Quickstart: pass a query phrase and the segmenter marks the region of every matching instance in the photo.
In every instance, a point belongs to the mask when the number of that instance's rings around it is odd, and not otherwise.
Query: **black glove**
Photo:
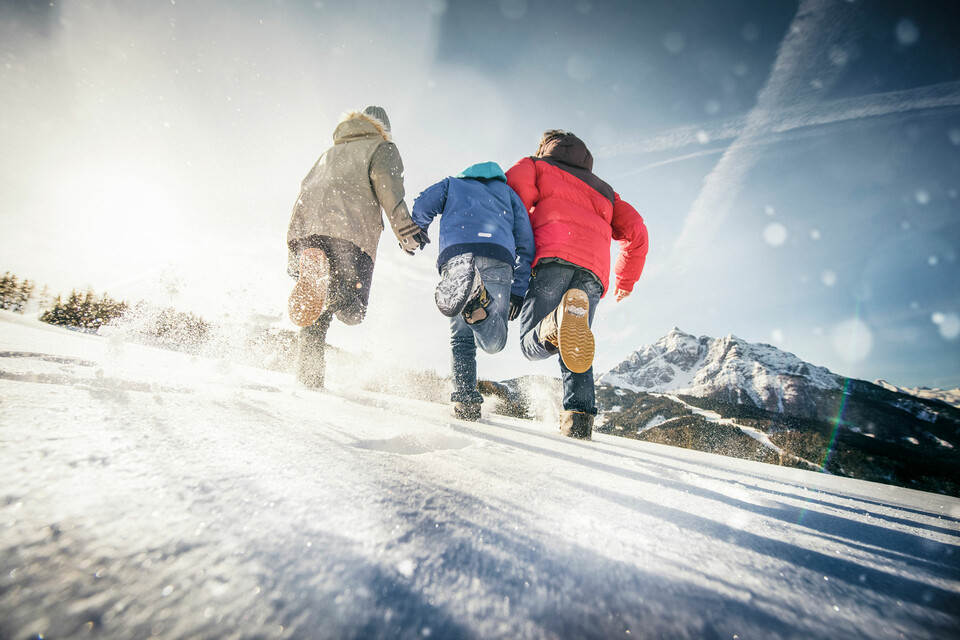
[[[417,232],[411,235],[405,235],[399,242],[400,247],[409,255],[414,255],[415,248],[423,249],[430,240],[425,230],[418,228]]]
[[[413,240],[419,243],[419,249],[423,250],[427,244],[431,242],[426,230],[422,229],[413,236]]]
[[[515,320],[519,315],[524,301],[524,297],[515,294],[511,294],[510,299],[510,305],[508,315],[508,320],[511,321]]]

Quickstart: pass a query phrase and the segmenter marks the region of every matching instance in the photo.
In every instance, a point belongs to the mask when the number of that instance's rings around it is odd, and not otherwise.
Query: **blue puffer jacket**
[[[436,216],[440,214],[439,249],[438,268],[457,255],[468,252],[497,259],[515,266],[511,294],[524,296],[529,282],[531,264],[535,251],[533,234],[527,212],[519,196],[507,185],[505,174],[496,162],[486,162],[470,166],[458,175],[442,180],[423,191],[414,202],[412,213],[413,222],[426,230]]]

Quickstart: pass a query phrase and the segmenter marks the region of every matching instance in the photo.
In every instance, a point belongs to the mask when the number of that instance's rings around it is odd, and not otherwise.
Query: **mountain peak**
[[[692,396],[715,397],[737,403],[749,403],[772,410],[779,411],[792,404],[808,402],[815,395],[812,390],[840,389],[838,378],[827,369],[807,363],[795,356],[770,345],[749,343],[730,333],[723,338],[695,337],[675,327],[669,333],[652,345],[643,346],[612,369],[598,378],[598,382],[642,392],[681,392]]]

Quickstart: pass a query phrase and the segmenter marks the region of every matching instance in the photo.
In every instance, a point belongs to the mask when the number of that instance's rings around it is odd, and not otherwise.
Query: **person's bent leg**
[[[545,263],[537,266],[532,273],[528,290],[520,313],[521,333],[521,351],[527,359],[533,361],[546,359],[556,354],[556,350],[549,349],[540,340],[537,329],[544,317],[555,310],[560,303],[577,267],[556,263]]]
[[[561,358],[560,362],[563,391],[563,411],[560,417],[560,428],[563,435],[580,439],[591,439],[594,418],[597,414],[595,397],[594,371],[592,366],[584,373],[575,373],[565,366]],[[579,268],[571,280],[570,287],[586,291],[589,302],[588,323],[592,324],[602,291],[601,286],[590,273]]]
[[[499,260],[478,255],[475,259],[475,265],[478,270],[490,301],[485,309],[486,318],[479,322],[468,325],[474,333],[477,345],[487,353],[491,354],[500,352],[506,344],[508,329],[507,325],[513,272],[512,266]]]
[[[370,293],[374,264],[372,259],[358,247],[349,241],[324,236],[325,246],[331,265],[331,287],[329,308],[333,310],[340,321],[348,325],[356,325],[362,322],[365,316]]]

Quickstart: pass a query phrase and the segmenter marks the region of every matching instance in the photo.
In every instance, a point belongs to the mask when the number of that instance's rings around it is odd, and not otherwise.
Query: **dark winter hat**
[[[390,123],[385,111],[382,107],[370,105],[364,109],[364,113],[377,119],[384,125],[384,129],[389,132],[390,130]]]

